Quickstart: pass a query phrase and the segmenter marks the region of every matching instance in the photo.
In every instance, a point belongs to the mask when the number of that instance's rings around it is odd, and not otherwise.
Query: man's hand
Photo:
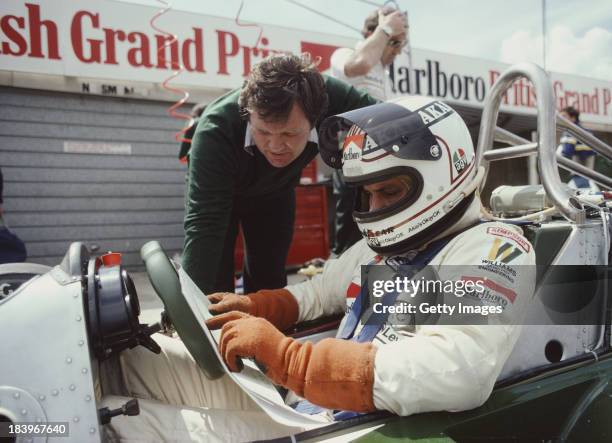
[[[378,19],[379,27],[389,26],[392,30],[392,36],[398,35],[406,32],[407,24],[406,16],[402,11],[397,10],[387,15],[384,15],[384,10],[380,9],[378,12]]]
[[[285,387],[315,404],[328,408],[366,412],[375,410],[372,396],[374,379],[374,363],[376,348],[370,343],[359,343],[336,339],[325,339],[314,345],[310,342],[302,343],[284,335],[265,319],[254,317],[241,312],[233,311],[209,319],[206,323],[209,328],[222,330],[219,346],[220,353],[230,370],[236,372],[240,370],[239,358],[253,358],[263,368],[265,373],[274,383]]]
[[[212,314],[219,314],[232,311],[238,311],[246,313],[252,313],[252,307],[253,301],[247,296],[242,296],[234,293],[224,292],[212,293],[207,297],[210,303],[209,310]]]
[[[278,372],[282,363],[279,353],[283,341],[294,341],[290,338],[286,337],[265,319],[251,316],[242,312],[233,311],[212,318],[207,321],[207,326],[211,329],[222,329],[219,345],[220,352],[229,369],[234,372],[240,372],[239,358],[253,358],[266,369],[266,375],[277,383],[281,384]]]
[[[297,322],[299,313],[299,306],[294,296],[287,289],[277,289],[273,290],[261,290],[257,292],[243,296],[227,292],[215,293],[208,296],[208,299],[211,303],[208,310],[213,314],[219,314],[227,312],[236,311],[244,312],[253,316],[265,318],[280,330],[287,330]]]

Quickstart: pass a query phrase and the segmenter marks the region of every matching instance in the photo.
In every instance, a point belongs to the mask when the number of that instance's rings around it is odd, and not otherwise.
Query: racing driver
[[[275,384],[289,390],[285,402],[304,414],[317,414],[329,421],[341,419],[342,414],[387,410],[402,416],[429,411],[460,411],[478,407],[486,401],[520,333],[520,324],[535,288],[535,253],[519,227],[499,222],[480,223],[480,201],[476,191],[484,174],[477,167],[472,139],[462,118],[447,104],[425,97],[406,97],[330,117],[322,125],[320,140],[321,157],[334,168],[341,168],[347,181],[357,189],[354,217],[364,238],[336,259],[327,261],[323,273],[308,281],[274,290],[264,290],[244,296],[228,293],[209,294],[211,313],[218,314],[206,323],[212,329],[222,328],[219,350],[230,370],[239,371],[238,357],[253,358]],[[116,417],[107,428],[109,439],[123,441],[155,440],[246,441],[286,436],[302,430],[273,422],[228,376],[216,381],[207,380],[180,340],[162,336],[156,339],[163,349],[162,358],[138,347],[120,355],[122,389],[103,399],[105,404],[114,408],[126,401],[117,395],[140,397],[141,414],[136,417]],[[487,303],[502,307],[501,313],[489,315],[486,324],[444,324],[394,323],[387,319],[372,321],[373,311],[367,308],[367,291],[361,290],[361,265],[391,266],[395,263],[432,267],[457,279],[477,279],[485,284]],[[326,338],[316,343],[296,341],[282,333],[297,323],[344,312],[336,337]],[[452,275],[457,265],[471,266],[472,275]]]

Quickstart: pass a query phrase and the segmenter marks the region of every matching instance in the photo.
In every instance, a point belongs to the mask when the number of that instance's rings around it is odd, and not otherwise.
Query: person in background
[[[8,263],[23,262],[26,260],[27,256],[25,245],[22,240],[9,230],[4,221],[3,202],[3,178],[2,171],[0,168],[0,264]]]
[[[183,133],[180,147],[179,156],[179,160],[183,163],[188,163],[188,157],[194,133],[201,115],[204,111],[207,105],[203,103],[200,103],[193,106],[190,112],[191,119]]]
[[[318,153],[318,125],[327,116],[373,104],[375,99],[343,82],[320,74],[308,56],[277,54],[266,59],[253,67],[242,88],[231,91],[209,104],[200,119],[194,134],[189,163],[189,179],[186,205],[183,268],[205,294],[218,291],[234,291],[234,247],[240,225],[245,244],[244,289],[248,293],[264,288],[280,288],[287,284],[285,265],[293,234],[295,214],[295,188],[298,184],[302,170]]]
[[[565,157],[581,164],[594,170],[595,158],[596,153],[589,147],[576,138],[571,133],[564,131],[561,136],[558,152]],[[562,108],[561,115],[575,124],[581,127],[580,120],[580,112],[572,106]],[[593,184],[586,178],[579,175],[572,175],[569,182],[570,186],[578,189],[591,188]]]
[[[391,82],[388,69],[407,42],[407,23],[406,14],[389,7],[373,11],[366,19],[362,31],[364,40],[360,41],[354,49],[346,48],[338,48],[331,56],[331,76],[343,80],[357,88],[363,90],[381,102],[392,98]],[[333,190],[336,200],[335,234],[332,250],[335,255],[339,255],[361,238],[360,234],[352,217],[352,213],[355,195],[354,190],[345,184],[343,178],[341,170],[335,170],[332,175],[333,185]]]

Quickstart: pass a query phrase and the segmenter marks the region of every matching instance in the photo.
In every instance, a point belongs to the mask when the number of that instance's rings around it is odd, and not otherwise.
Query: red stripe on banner
[[[493,281],[485,278],[473,276],[462,276],[461,280],[465,281],[476,282],[480,281],[486,287],[494,291],[503,295],[513,304],[516,298],[516,293],[510,289],[500,285]]]
[[[346,297],[349,298],[356,298],[359,294],[361,290],[360,286],[354,283],[351,283],[347,290]]]
[[[301,53],[310,53],[313,61],[319,58],[319,61],[317,67],[320,72],[323,72],[330,68],[331,62],[331,57],[333,53],[339,46],[335,46],[301,41]]]

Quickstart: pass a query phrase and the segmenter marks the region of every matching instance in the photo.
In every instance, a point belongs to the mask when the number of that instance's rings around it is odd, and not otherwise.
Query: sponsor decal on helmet
[[[343,142],[343,151],[342,155],[344,161],[351,160],[359,160],[362,156],[362,150],[366,142],[367,135],[358,125],[353,125],[348,132],[346,137]]]
[[[444,118],[445,118],[454,112],[452,108],[440,101],[437,101],[416,111],[423,121],[424,125],[429,126]]]
[[[425,218],[424,218],[415,224],[409,227],[408,232],[411,232],[424,226],[425,225],[430,223],[436,218],[440,215],[440,210],[438,209],[429,216]]]
[[[394,227],[388,227],[390,228],[380,230],[378,231],[374,231],[370,229],[363,229],[362,231],[363,235],[369,238],[384,235],[386,235],[394,232]]]
[[[361,151],[364,141],[365,137],[365,133],[352,134],[349,131],[349,135],[345,138],[344,143],[342,156],[344,161],[349,160],[357,160],[361,158]],[[353,131],[353,129],[350,130]]]
[[[381,238],[378,236],[366,237],[366,241],[370,246],[380,247],[387,244],[393,244],[403,237],[404,237],[404,233],[398,232],[391,237],[386,237]],[[390,231],[393,232],[393,229]]]
[[[361,153],[356,150],[358,149],[354,149],[352,144],[350,145],[348,149],[343,152],[343,159],[344,161],[351,160],[359,160],[361,157]]]
[[[388,155],[388,153],[382,150],[378,145],[370,136],[366,134],[364,146],[362,148],[362,156],[364,161],[370,161],[378,159],[384,156]],[[381,151],[383,152],[381,156]]]
[[[367,242],[370,246],[379,247],[381,246],[380,239],[379,241],[378,237],[367,237],[366,240]]]
[[[453,157],[453,164],[458,174],[461,174],[468,165],[469,163],[466,156],[465,152],[462,148],[458,148],[457,151],[454,152]]]

